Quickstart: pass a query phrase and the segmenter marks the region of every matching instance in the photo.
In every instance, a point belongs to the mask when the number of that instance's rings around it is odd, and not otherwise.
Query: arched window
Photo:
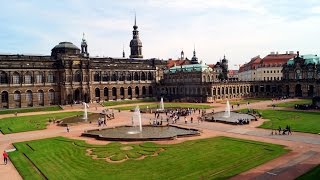
[[[138,81],[139,79],[138,73],[136,72],[134,72],[134,81]]]
[[[127,81],[132,81],[132,77],[130,71],[127,75]]]
[[[124,96],[124,88],[122,87],[120,87],[120,95],[123,96]]]
[[[81,76],[81,72],[79,70],[75,72],[74,77],[74,81],[77,82],[81,82],[81,78],[82,80]]]
[[[43,83],[43,73],[41,72],[37,72],[36,75],[36,81],[34,82],[39,83]]]
[[[153,76],[151,72],[148,72],[148,80],[153,80]]]
[[[117,96],[117,91],[115,87],[113,87],[112,90],[112,96]]]
[[[100,97],[100,90],[101,89],[97,88],[95,90],[95,97]]]
[[[99,82],[100,80],[100,73],[99,72],[95,72],[94,75],[94,80],[95,82]]]
[[[33,105],[33,95],[31,90],[27,90],[26,95],[26,100],[27,106],[32,107]]]
[[[102,77],[102,81],[105,82],[109,81],[110,78],[108,73],[107,72],[103,72]]]
[[[152,96],[153,94],[153,90],[152,86],[149,86],[149,95]]]
[[[0,71],[0,84],[8,84],[8,76],[6,72],[2,71]]]
[[[37,99],[38,97],[38,104],[41,106],[45,105],[44,104],[44,94],[43,90],[38,90],[37,97],[38,95]]]
[[[146,80],[146,77],[145,72],[141,72],[141,80],[144,81]]]
[[[52,72],[48,72],[47,79],[48,84],[49,83],[53,83],[54,81],[54,73]]]
[[[15,91],[14,94],[14,99],[15,105],[17,108],[21,107],[21,95],[20,91]]]
[[[49,104],[51,105],[55,104],[55,93],[53,89],[50,89],[48,93]]]
[[[139,95],[139,87],[137,85],[135,88],[135,95]]]
[[[111,81],[117,81],[117,76],[115,72],[114,72],[111,77]]]
[[[106,86],[104,89],[104,96],[107,97],[108,97],[108,88]]]
[[[8,99],[9,101],[8,96],[8,92],[7,91],[3,91],[1,94],[1,102],[4,103],[8,103]]]
[[[132,88],[130,87],[128,87],[128,96],[132,96]]]
[[[18,72],[14,72],[12,76],[12,84],[20,84],[20,74]]]
[[[30,72],[26,72],[24,76],[24,83],[27,84],[32,84],[32,76]]]
[[[146,87],[144,85],[142,88],[142,95],[146,95]]]
[[[119,77],[119,81],[124,81],[126,77],[124,72],[122,72]]]

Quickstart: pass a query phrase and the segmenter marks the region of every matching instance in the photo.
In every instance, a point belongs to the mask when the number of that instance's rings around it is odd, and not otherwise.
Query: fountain
[[[160,110],[163,111],[164,109],[163,97],[161,97],[160,106]]]
[[[230,104],[228,98],[227,101],[225,109],[224,116],[222,117],[229,118],[231,113],[230,112]]]
[[[87,103],[84,102],[83,104],[84,106],[84,113],[83,118],[86,122],[88,119],[88,114],[87,110],[88,106]]]
[[[132,117],[132,126],[135,127],[138,123],[139,127],[139,131],[128,131],[128,134],[133,134],[142,133],[142,124],[141,115],[140,111],[139,106],[136,106],[135,110]]]
[[[211,113],[204,115],[204,117],[206,121],[217,122],[221,122],[234,124],[238,124],[239,120],[246,120],[250,121],[253,120],[257,120],[256,117],[250,114],[241,113],[237,112],[231,112],[230,109],[230,104],[228,99],[226,103],[225,111],[219,112],[217,112],[213,114]]]
[[[82,133],[82,136],[91,137],[102,140],[117,141],[139,141],[162,140],[170,140],[174,139],[178,137],[184,137],[200,135],[200,132],[196,129],[179,127],[170,125],[168,126],[150,126],[152,125],[143,126],[143,132],[142,129],[142,123],[140,111],[139,106],[137,106],[131,118],[131,126],[120,126],[112,128],[101,129],[89,130]],[[139,126],[139,129],[136,127]]]

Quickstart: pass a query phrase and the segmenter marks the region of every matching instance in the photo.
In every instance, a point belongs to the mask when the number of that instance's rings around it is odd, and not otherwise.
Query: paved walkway
[[[320,164],[320,136],[318,135],[302,133],[293,133],[293,135],[271,135],[271,131],[263,129],[257,128],[264,120],[260,120],[247,125],[237,126],[218,123],[203,122],[199,124],[197,122],[186,124],[181,119],[178,123],[180,126],[193,127],[200,129],[203,133],[200,137],[195,137],[183,138],[172,141],[164,141],[158,143],[177,143],[191,139],[204,138],[218,136],[226,136],[279,144],[280,144],[285,146],[292,151],[282,156],[234,177],[231,179],[283,179],[283,177],[291,177],[288,179],[293,179],[307,171],[317,164]],[[8,149],[12,148],[12,143],[17,142],[39,139],[50,137],[61,136],[86,140],[89,143],[94,143],[105,144],[105,141],[99,141],[89,138],[79,136],[84,130],[95,129],[97,128],[97,124],[93,123],[94,124],[83,124],[70,127],[70,133],[67,133],[65,128],[57,126],[53,124],[49,125],[47,129],[38,131],[26,132],[4,135],[0,134],[0,150]],[[131,124],[130,119],[132,113],[127,111],[123,111],[120,113],[115,110],[115,119],[108,122],[108,127]],[[0,166],[0,176],[2,180],[11,179],[22,179],[10,161],[9,164]],[[253,103],[250,105],[256,109],[271,108],[266,106],[275,102],[267,101]],[[144,124],[149,124],[149,119],[155,116],[152,114],[142,114],[142,120]],[[215,107],[215,112],[222,111],[225,109],[224,104],[215,103],[210,104]],[[92,112],[100,112],[104,107],[95,107],[88,110]],[[49,113],[47,112],[37,112],[31,113],[19,114],[19,116],[25,115],[42,114]],[[64,111],[78,111],[82,109],[69,109]],[[0,118],[14,116],[12,115],[1,115]],[[196,113],[192,115],[195,119],[199,114]],[[246,105],[240,105],[241,109]],[[49,112],[53,114],[57,112]]]

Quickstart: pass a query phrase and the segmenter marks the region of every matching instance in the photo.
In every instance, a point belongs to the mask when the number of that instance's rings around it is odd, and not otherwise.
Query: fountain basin
[[[183,128],[181,127],[175,126],[169,125],[171,126],[152,126],[146,125],[148,126],[143,126],[143,132],[137,131],[137,127],[127,126],[122,126],[111,128],[101,129],[89,130],[83,133],[82,132],[82,136],[91,137],[95,138],[99,140],[116,141],[147,141],[168,140],[172,140],[178,137],[198,136],[201,133],[196,129]]]
[[[225,112],[216,112],[218,113],[211,114],[207,114],[205,115],[205,119],[206,121],[215,122],[221,122],[234,124],[240,119],[248,119],[249,121],[256,120],[257,120],[256,117],[250,114],[247,114],[235,112],[230,112],[230,117],[226,117],[225,114]],[[213,117],[214,119],[211,118]]]
[[[94,122],[98,120],[98,118],[102,118],[103,116],[101,114],[95,113],[90,113],[89,115],[88,113],[88,118],[87,120],[83,119],[83,118],[82,114],[81,116],[77,115],[79,116],[74,116],[62,119],[60,121],[58,125],[61,126],[65,126],[74,125],[78,123],[89,122]]]

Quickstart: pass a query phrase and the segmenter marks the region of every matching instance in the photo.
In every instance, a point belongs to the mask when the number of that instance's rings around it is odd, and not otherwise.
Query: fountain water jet
[[[224,116],[222,117],[229,118],[231,113],[230,112],[230,104],[228,99],[227,101],[225,111]]]
[[[161,97],[160,105],[160,109],[159,110],[163,111],[164,109],[163,97]]]
[[[88,119],[88,114],[87,110],[88,106],[87,103],[84,102],[83,104],[84,106],[84,111],[83,118],[86,122]]]
[[[139,126],[139,131],[129,131],[128,134],[133,134],[142,133],[142,123],[140,110],[139,106],[136,106],[135,110],[132,117],[132,126],[135,126],[138,122]]]

